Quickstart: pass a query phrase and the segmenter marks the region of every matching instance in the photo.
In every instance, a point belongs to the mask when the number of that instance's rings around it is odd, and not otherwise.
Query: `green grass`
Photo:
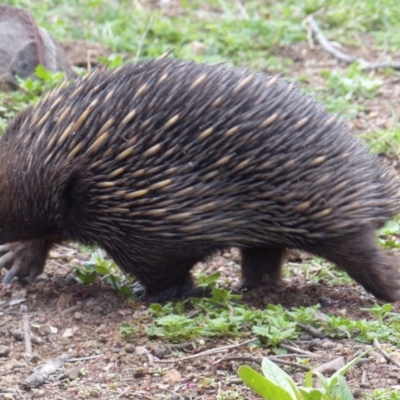
[[[182,1],[185,14],[171,18],[164,16],[159,12],[148,13],[137,7],[133,1],[71,0],[38,1],[26,0],[5,0],[5,4],[27,8],[31,10],[39,24],[50,30],[59,39],[83,39],[108,44],[113,50],[135,53],[151,18],[154,18],[143,51],[143,57],[150,57],[174,47],[179,57],[185,56],[184,45],[194,40],[204,41],[209,48],[206,59],[219,59],[226,56],[234,63],[248,63],[247,58],[254,60],[267,57],[268,49],[276,45],[288,45],[306,39],[306,33],[300,23],[308,14],[318,11],[317,17],[321,22],[322,27],[332,39],[363,46],[367,45],[358,34],[369,33],[376,46],[397,49],[400,42],[400,11],[397,0],[385,0],[378,2],[371,0],[303,0],[299,1],[295,0],[261,2],[256,0],[248,0],[242,8],[242,13],[237,0]],[[206,14],[204,8],[214,11]]]

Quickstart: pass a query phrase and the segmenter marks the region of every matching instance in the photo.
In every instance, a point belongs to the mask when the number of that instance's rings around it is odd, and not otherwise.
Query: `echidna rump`
[[[273,281],[278,279],[286,249],[296,248],[312,253],[336,264],[376,297],[389,301],[400,300],[400,271],[396,258],[376,245],[375,230],[400,211],[399,182],[380,161],[334,117],[328,114],[311,99],[280,79],[220,65],[214,66],[164,59],[123,66],[115,70],[96,70],[83,79],[47,94],[35,105],[21,112],[10,124],[0,142],[0,260],[0,266],[9,269],[3,281],[9,283],[14,276],[33,279],[42,272],[49,249],[64,239],[103,247],[122,269],[134,275],[143,285],[148,296],[154,299],[165,299],[191,293],[193,286],[190,271],[194,264],[219,249],[235,246],[242,252],[242,287],[258,286],[266,275]]]

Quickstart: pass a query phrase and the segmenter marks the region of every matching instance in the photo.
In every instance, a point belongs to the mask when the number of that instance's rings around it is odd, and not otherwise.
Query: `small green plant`
[[[400,391],[398,390],[386,389],[376,389],[371,393],[365,393],[364,395],[365,400],[400,400]]]
[[[399,243],[396,239],[400,233],[400,224],[398,220],[391,220],[384,225],[378,232],[379,241],[380,245],[386,248],[397,249],[400,247]]]
[[[352,400],[353,396],[344,378],[345,373],[365,355],[372,350],[367,350],[341,368],[329,378],[327,378],[317,371],[311,370],[306,374],[304,386],[297,386],[290,376],[273,362],[267,358],[264,358],[262,364],[262,371],[264,376],[248,366],[241,366],[238,371],[240,377],[246,385],[253,389],[258,395],[267,400]],[[317,376],[321,386],[320,388],[313,387],[312,374]]]
[[[101,251],[97,251],[92,254],[90,260],[87,262],[83,263],[83,266],[74,266],[75,272],[75,279],[80,283],[87,285],[92,283],[99,279],[109,285],[113,287],[115,291],[128,297],[134,296],[129,284],[132,283],[132,278],[121,273],[121,272],[113,261],[109,259],[105,259]]]
[[[361,134],[360,137],[364,138],[370,147],[372,152],[379,154],[384,154],[389,155],[395,157],[399,157],[400,153],[400,128],[396,125],[391,129],[385,129],[376,131],[368,132]]]
[[[15,116],[20,111],[29,105],[37,101],[42,93],[55,87],[63,81],[64,77],[64,73],[54,73],[46,70],[43,66],[39,65],[35,71],[35,76],[31,78],[22,79],[17,76],[17,80],[20,90],[11,92],[0,92],[0,134],[4,131],[7,125],[7,121]]]
[[[129,337],[133,336],[137,333],[136,329],[134,329],[132,325],[128,323],[124,322],[121,326],[119,330],[122,336],[126,338]]]
[[[352,63],[345,71],[337,70],[322,72],[322,74],[327,80],[327,86],[330,92],[334,94],[337,97],[343,97],[349,101],[359,98],[364,99],[369,99],[375,97],[379,89],[383,83],[382,79],[376,78],[373,72],[368,73],[368,74],[363,71],[358,63]]]
[[[373,98],[377,96],[379,90],[383,83],[381,79],[375,77],[373,72],[367,73],[363,71],[358,63],[353,63],[344,70],[335,70],[322,71],[321,74],[326,80],[326,84],[321,88],[319,88],[319,93],[318,97],[322,100],[329,112],[337,112],[352,117],[354,116],[366,106],[363,103],[364,100]]]

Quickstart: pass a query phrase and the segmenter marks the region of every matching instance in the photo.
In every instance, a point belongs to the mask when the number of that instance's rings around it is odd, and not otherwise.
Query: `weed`
[[[357,357],[336,372],[329,378],[327,378],[317,371],[311,370],[306,374],[304,386],[297,387],[291,377],[273,362],[265,357],[262,362],[262,368],[263,376],[248,366],[241,366],[238,371],[240,377],[246,385],[250,387],[259,395],[265,399],[270,400],[274,399],[289,400],[352,400],[353,398],[349,388],[344,378],[345,373],[361,358],[371,350],[368,350]],[[312,376],[314,373],[317,377],[321,387],[313,387]]]

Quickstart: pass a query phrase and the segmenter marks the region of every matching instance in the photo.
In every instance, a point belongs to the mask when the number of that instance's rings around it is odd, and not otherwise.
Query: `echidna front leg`
[[[188,297],[196,297],[203,294],[203,290],[194,286],[194,283],[191,274],[187,271],[177,275],[171,270],[163,270],[168,274],[162,276],[160,275],[151,281],[144,282],[141,279],[141,282],[144,286],[144,292],[141,297],[142,301],[157,302],[161,302],[169,300],[180,299]],[[178,265],[180,268],[182,265]]]
[[[400,265],[397,259],[390,253],[379,248],[376,242],[375,229],[372,227],[365,227],[362,231],[320,244],[309,251],[334,263],[346,272],[369,292],[379,299],[390,302],[400,301],[400,273],[399,269]]]
[[[0,246],[0,269],[4,268],[8,270],[3,280],[4,285],[10,283],[14,277],[22,278],[26,278],[31,282],[39,275],[43,272],[46,260],[53,243],[45,241],[25,241],[21,242],[7,243]]]
[[[241,264],[242,278],[239,288],[241,290],[246,290],[258,287],[264,283],[273,284],[279,283],[281,274],[281,267],[285,257],[286,251],[285,247],[279,244],[272,244],[261,248],[244,248],[240,249],[242,258]]]

